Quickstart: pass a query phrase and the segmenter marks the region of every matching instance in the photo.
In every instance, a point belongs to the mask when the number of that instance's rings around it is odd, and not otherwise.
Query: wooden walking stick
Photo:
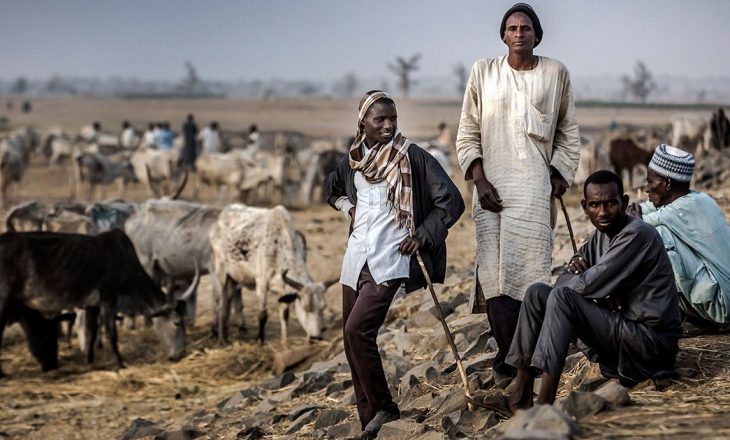
[[[561,208],[565,218],[568,229],[571,242],[574,254],[578,254],[578,251],[572,227],[568,213],[563,201],[562,196],[558,196],[557,198],[560,202]]]
[[[416,251],[416,256],[420,267],[428,286],[429,291],[436,307],[437,311],[437,316],[443,327],[449,344],[462,380],[465,394],[467,399],[469,412],[474,410],[474,400],[468,384],[468,379],[452,334],[446,322],[439,302],[432,284],[431,280],[419,251]]]

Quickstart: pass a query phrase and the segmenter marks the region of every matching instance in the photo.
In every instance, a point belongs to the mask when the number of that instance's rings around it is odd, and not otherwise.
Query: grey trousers
[[[620,313],[599,305],[583,297],[572,289],[566,287],[554,288],[546,284],[538,283],[529,288],[523,300],[516,331],[506,362],[516,368],[533,368],[557,377],[562,373],[570,343],[577,337],[595,353],[598,362],[609,371],[617,372],[619,362],[621,317]]]

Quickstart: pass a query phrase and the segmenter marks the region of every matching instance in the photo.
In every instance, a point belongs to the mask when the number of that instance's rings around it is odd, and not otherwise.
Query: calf
[[[168,302],[165,295],[142,268],[129,238],[120,230],[114,230],[94,236],[40,232],[11,232],[0,235],[0,342],[5,325],[13,317],[8,316],[14,307],[22,306],[39,312],[46,318],[57,316],[64,310],[80,307],[97,308],[101,311],[106,331],[116,358],[116,368],[122,368],[122,359],[118,349],[115,319],[117,310],[129,314],[149,314],[155,317],[155,326],[168,358],[177,360],[184,353],[186,342],[185,330],[182,319],[183,303],[172,304]]]
[[[633,187],[632,182],[633,170],[635,166],[640,165],[648,166],[653,154],[652,152],[643,149],[637,146],[635,142],[629,138],[618,138],[611,140],[609,147],[609,159],[617,174],[622,177],[622,170],[628,170],[629,176],[629,187]]]

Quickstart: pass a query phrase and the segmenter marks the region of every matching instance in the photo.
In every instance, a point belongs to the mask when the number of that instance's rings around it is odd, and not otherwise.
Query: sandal
[[[510,407],[508,399],[505,395],[500,393],[500,394],[485,395],[479,396],[466,397],[467,402],[471,403],[476,406],[481,408],[490,410],[495,412],[498,417],[503,420],[509,419],[513,416],[513,412]]]

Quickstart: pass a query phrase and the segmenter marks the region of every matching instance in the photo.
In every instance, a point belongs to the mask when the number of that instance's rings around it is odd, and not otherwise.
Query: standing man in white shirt
[[[201,143],[202,150],[201,154],[216,153],[222,153],[222,143],[218,123],[214,121],[200,131],[199,135],[199,139]]]
[[[365,94],[360,102],[356,137],[348,154],[339,162],[336,170],[328,178],[326,183],[328,204],[351,217],[351,231],[342,265],[341,282],[343,286],[343,327],[345,352],[351,369],[359,416],[363,430],[362,437],[374,436],[383,424],[400,418],[399,410],[389,391],[376,342],[376,338],[395,293],[404,281],[407,292],[424,287],[425,281],[414,255],[420,253],[433,282],[443,282],[446,265],[445,241],[448,230],[463,213],[464,204],[457,188],[436,160],[429,154],[406,138],[398,129],[396,107],[392,98],[384,92],[376,90]]]
[[[136,148],[139,143],[141,139],[134,127],[129,123],[126,119],[122,124],[122,132],[120,136],[120,146],[124,149],[128,150],[132,150]]]
[[[249,151],[254,152],[259,151],[260,147],[260,134],[258,128],[256,124],[251,124],[249,128],[249,132],[247,142],[247,147]]]

